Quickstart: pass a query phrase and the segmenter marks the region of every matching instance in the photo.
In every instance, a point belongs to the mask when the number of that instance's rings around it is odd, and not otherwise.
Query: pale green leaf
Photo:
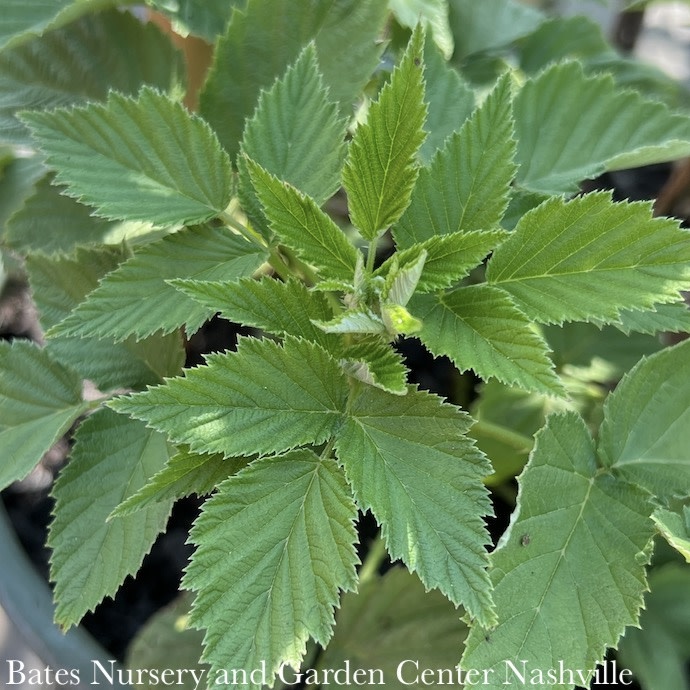
[[[322,348],[309,342],[289,337],[282,346],[269,340],[241,339],[236,353],[213,354],[207,357],[207,364],[187,371],[186,376],[169,380],[166,384],[135,395],[117,398],[108,404],[115,409],[147,422],[150,426],[166,433],[174,442],[189,444],[192,451],[203,453],[221,452],[228,456],[276,453],[308,443],[319,444],[332,435],[338,426],[347,395],[347,384],[338,364]]]
[[[14,481],[25,477],[51,447],[70,427],[73,423],[89,406],[82,401],[80,378],[75,372],[52,359],[46,351],[27,341],[16,340],[12,342],[0,341],[0,487],[5,488]]]
[[[381,301],[403,306],[407,305],[415,292],[425,266],[427,255],[426,249],[419,249],[414,256],[410,251],[411,255],[408,262],[400,263],[397,253],[393,255],[381,294]]]
[[[421,23],[428,28],[428,32],[446,60],[450,59],[454,50],[454,41],[448,21],[448,0],[388,0],[389,7],[398,23],[410,29],[414,29],[417,24]]]
[[[314,320],[314,324],[326,333],[359,334],[381,334],[386,331],[384,323],[381,317],[365,307],[346,310],[329,321],[318,320]]]
[[[488,462],[465,434],[472,422],[465,414],[430,394],[410,389],[406,396],[396,396],[372,387],[365,387],[359,396],[351,401],[348,420],[337,435],[336,450],[360,507],[371,510],[382,528],[388,551],[393,559],[400,559],[420,577],[426,588],[437,588],[455,604],[462,604],[473,618],[486,625],[493,623],[492,598],[486,567],[488,559],[486,552],[487,534],[482,518],[490,509],[482,479],[491,470]]]
[[[295,61],[306,43],[313,39],[323,24],[334,0],[302,0],[299,11],[295,11],[294,0],[249,0],[241,11],[235,7],[224,35],[218,40],[208,77],[200,95],[200,114],[211,124],[223,146],[233,159],[239,149],[246,120],[254,111],[262,89],[268,89],[276,78],[285,72],[286,68]]]
[[[653,310],[646,311],[628,310],[622,311],[619,316],[619,322],[614,325],[626,334],[633,332],[642,333],[653,335],[661,332],[684,333],[690,332],[690,308],[686,302],[680,301],[669,304],[658,304],[653,306]]]
[[[349,375],[360,381],[396,395],[405,395],[407,391],[407,369],[401,357],[389,344],[378,339],[368,339],[344,349],[341,363],[344,371]]]
[[[502,48],[535,30],[546,17],[543,13],[514,0],[483,0],[479,2],[468,2],[464,0],[449,0],[449,21],[455,40],[454,61],[461,61],[473,54]]]
[[[648,202],[613,203],[609,192],[596,192],[568,201],[558,197],[545,202],[522,218],[509,239],[498,247],[489,261],[486,276],[489,283],[507,291],[531,318],[542,323],[560,323],[571,320],[616,322],[622,309],[650,309],[657,303],[678,301],[678,290],[690,288],[690,233],[678,227],[678,222],[664,218],[653,218]]]
[[[448,136],[459,129],[475,109],[475,94],[455,69],[448,65],[439,51],[428,36],[427,37],[424,54],[425,99],[429,108],[424,128],[428,135],[419,151],[420,160],[427,165],[437,150],[443,147]]]
[[[660,508],[656,509],[652,516],[658,530],[668,543],[685,558],[686,562],[690,563],[690,509],[686,504],[683,508],[681,513]]]
[[[351,280],[356,266],[358,251],[343,232],[327,214],[321,210],[315,200],[303,194],[294,187],[279,180],[250,159],[243,159],[243,165],[247,166],[252,183],[273,231],[282,242],[293,249],[309,263],[317,267],[327,279]]]
[[[225,280],[251,275],[265,260],[265,252],[225,228],[198,226],[184,229],[145,246],[131,258],[102,280],[97,288],[63,321],[51,331],[51,335],[93,336],[108,337],[123,340],[132,335],[142,338],[159,331],[170,332],[184,324],[188,334],[194,333],[214,311],[179,292],[168,281],[178,278],[193,278],[197,280]]]
[[[189,33],[202,37],[210,43],[214,43],[219,34],[223,34],[234,7],[241,7],[246,4],[246,0],[176,0],[173,4],[167,0],[148,0],[148,4],[153,4],[161,11],[170,15],[174,26],[183,36]]]
[[[31,143],[25,127],[15,116],[21,110],[43,110],[88,100],[105,100],[110,89],[126,94],[135,94],[143,84],[149,84],[167,93],[179,88],[184,74],[184,65],[181,55],[156,25],[141,21],[128,12],[111,10],[85,17],[62,28],[10,50],[0,53],[0,138],[24,145]]]
[[[619,665],[631,669],[643,690],[688,690],[690,683],[687,672],[687,663],[690,658],[690,571],[675,564],[670,564],[650,572],[650,591],[645,598],[645,608],[640,617],[640,629],[629,628],[621,642],[618,655]]]
[[[241,147],[242,153],[260,165],[262,169],[282,180],[312,199],[315,206],[320,206],[340,188],[340,172],[346,152],[345,144],[346,122],[339,116],[337,106],[330,102],[319,69],[314,44],[310,43],[282,78],[275,83],[270,90],[261,94],[256,111],[245,127]],[[256,166],[250,166],[251,182],[246,169],[248,162],[242,155],[238,160],[240,175],[239,193],[244,209],[253,216],[256,202],[252,184],[257,187]],[[274,229],[277,223],[266,209]],[[265,198],[257,191],[263,204]]]
[[[546,684],[559,690],[571,690],[575,684],[588,687],[591,673],[608,648],[616,645],[626,626],[637,623],[646,588],[645,565],[648,560],[653,529],[649,517],[651,508],[645,492],[617,479],[597,466],[594,443],[582,419],[575,412],[551,416],[539,434],[528,464],[520,479],[519,504],[509,528],[491,558],[498,626],[489,631],[476,627],[470,631],[461,665],[465,669],[487,669],[492,672],[486,688],[499,690],[507,679],[514,688],[534,687],[530,682],[532,670],[544,674],[536,686]],[[546,681],[546,671],[560,667],[585,674],[571,682]],[[519,671],[526,669],[526,683],[505,662],[509,659]]]
[[[94,12],[120,4],[112,0],[33,0],[27,3],[20,0],[3,0],[3,11],[0,20],[0,49],[5,49],[22,43],[49,30],[57,28],[72,21],[85,14]]]
[[[191,539],[198,548],[184,578],[184,586],[197,592],[191,616],[193,625],[207,629],[203,659],[215,670],[231,668],[252,671],[264,663],[270,682],[283,662],[298,668],[304,655],[306,642],[311,637],[324,646],[332,635],[333,615],[341,591],[353,590],[356,581],[355,520],[357,511],[341,471],[333,460],[318,457],[309,450],[299,450],[280,457],[262,458],[222,484],[217,492],[206,504],[191,533]],[[251,683],[247,687],[260,690],[261,684]]]
[[[184,351],[179,333],[166,336],[155,335],[147,341],[135,342],[131,340],[120,343],[92,338],[68,337],[47,338],[46,351],[57,360],[72,368],[84,378],[92,381],[102,390],[125,387],[139,387],[149,383],[159,383],[163,377],[178,374],[184,362]],[[118,266],[125,256],[121,248],[80,250],[72,257],[49,258],[39,254],[28,256],[26,264],[33,296],[39,312],[42,328],[48,329],[66,317],[98,284],[98,280]]]
[[[370,107],[366,123],[360,124],[355,131],[343,173],[343,182],[348,196],[350,217],[365,239],[373,240],[399,219],[408,205],[418,173],[416,165],[417,152],[424,139],[423,127],[426,113],[423,76],[423,32],[418,28],[410,40],[408,47],[390,80],[383,88],[378,99]]]
[[[685,341],[674,347],[665,349],[643,360],[626,375],[613,393],[607,398],[604,410],[605,417],[600,430],[600,455],[606,466],[627,480],[640,485],[659,497],[688,494],[690,483],[690,390],[686,384],[690,371],[690,341]]]
[[[343,595],[334,636],[317,663],[317,669],[343,669],[348,662],[352,669],[366,670],[369,688],[382,682],[387,689],[400,690],[418,685],[414,680],[424,669],[445,669],[455,681],[457,677],[452,670],[457,663],[459,650],[467,631],[458,618],[458,610],[438,591],[427,592],[417,577],[402,567],[390,569],[383,577],[376,577],[361,584],[357,593]],[[356,683],[343,683],[343,687],[353,687]],[[399,677],[397,669],[403,663]]]
[[[221,454],[205,455],[191,452],[184,447],[167,460],[166,464],[143,486],[129,496],[113,510],[108,519],[119,518],[139,511],[147,507],[196,494],[200,496],[211,493],[219,484],[247,464],[247,458],[226,458]]]
[[[577,61],[553,66],[525,84],[515,98],[514,109],[518,146],[516,160],[520,165],[516,182],[531,190],[553,194],[576,192],[578,183],[587,178],[595,177],[605,171],[634,167],[679,158],[690,154],[690,117],[673,113],[662,103],[644,100],[637,92],[617,89],[610,74],[586,77]]]
[[[332,310],[325,296],[317,292],[310,292],[304,284],[292,278],[285,283],[267,276],[258,280],[248,278],[233,282],[222,282],[174,281],[173,285],[208,309],[219,313],[226,319],[279,336],[292,335],[317,343],[333,354],[339,351],[339,339],[329,336],[312,322],[332,318]]]
[[[500,80],[493,91],[456,134],[452,135],[443,149],[434,156],[430,165],[422,170],[408,209],[394,229],[394,236],[398,247],[405,248],[416,242],[422,242],[435,235],[493,229],[499,224],[507,206],[511,182],[515,172],[513,160],[515,149],[511,111],[511,79],[507,76]]]
[[[230,200],[232,185],[232,173],[229,159],[206,123],[166,96],[145,86],[135,99],[111,92],[106,103],[48,112],[25,112],[21,118],[30,128],[39,146],[47,155],[48,163],[57,169],[56,182],[66,184],[70,195],[96,208],[99,215],[113,219],[149,221],[160,225],[198,222],[214,217],[224,211]]]
[[[553,395],[564,395],[564,389],[555,372],[547,344],[533,329],[527,317],[504,292],[487,285],[476,285],[461,288],[445,294],[421,298],[413,303],[413,310],[422,320],[424,325],[419,337],[434,355],[447,355],[462,372],[472,368],[482,379],[496,378],[506,384],[520,387],[526,390]]]
[[[145,509],[134,516],[106,523],[107,516],[127,496],[145,485],[153,474],[160,470],[168,458],[167,444],[164,436],[148,429],[141,423],[102,409],[87,419],[75,433],[75,446],[69,463],[61,472],[53,489],[53,495],[56,501],[55,516],[50,528],[48,543],[51,549],[51,580],[55,583],[56,619],[64,628],[75,625],[106,596],[113,596],[127,576],[136,573],[156,537],[164,528],[172,507],[172,500]]]

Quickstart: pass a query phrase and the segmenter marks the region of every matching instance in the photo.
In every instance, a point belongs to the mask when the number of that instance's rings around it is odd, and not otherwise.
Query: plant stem
[[[367,254],[366,273],[370,275],[373,273],[376,255],[377,245],[377,239],[375,238],[369,242],[368,252]]]
[[[252,228],[246,226],[235,219],[231,213],[224,211],[218,217],[224,224],[240,233],[246,239],[256,245],[263,248],[267,248],[268,244],[264,238]]]
[[[474,432],[503,443],[520,452],[528,452],[534,447],[534,442],[532,438],[514,431],[504,426],[481,420],[475,422],[472,428]]]
[[[384,541],[379,534],[371,545],[369,551],[359,572],[359,578],[360,586],[376,576],[381,565],[387,554]]]

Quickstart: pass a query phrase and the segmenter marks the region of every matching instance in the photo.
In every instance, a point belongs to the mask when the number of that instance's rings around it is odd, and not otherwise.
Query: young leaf
[[[659,508],[654,511],[652,517],[659,532],[673,548],[685,558],[686,562],[690,564],[690,509],[687,505],[682,507],[682,512],[677,512]]]
[[[340,185],[340,172],[345,154],[346,122],[339,116],[337,106],[329,101],[319,69],[314,44],[310,43],[302,52],[297,60],[271,89],[261,94],[256,111],[245,127],[241,149],[242,153],[260,165],[262,169],[287,183],[312,199],[318,207],[335,193]],[[245,157],[240,157],[238,161],[240,173],[240,197],[246,212],[252,211],[256,203],[251,183],[256,184],[254,173],[248,180]]]
[[[422,242],[435,235],[443,235],[463,231],[490,230],[498,226],[507,206],[511,182],[515,172],[513,160],[515,149],[511,111],[511,78],[505,75],[498,83],[492,92],[457,133],[451,136],[443,149],[435,155],[429,167],[422,170],[407,210],[393,231],[397,247],[406,248],[417,242]]]
[[[400,559],[418,575],[427,588],[438,588],[455,604],[462,604],[482,625],[491,625],[493,621],[491,590],[485,569],[488,559],[485,549],[487,534],[482,518],[490,509],[482,479],[491,469],[488,463],[465,433],[472,423],[466,415],[432,395],[412,389],[404,397],[393,395],[372,387],[365,387],[361,394],[351,402],[348,419],[337,435],[336,450],[360,507],[371,511],[382,526],[387,549],[393,559]]]
[[[448,22],[448,0],[389,0],[388,4],[395,18],[399,24],[412,30],[420,22],[430,29],[429,34],[433,37],[433,41],[442,53],[445,59],[450,59],[454,49],[454,40]]]
[[[677,221],[653,217],[648,203],[613,203],[609,192],[597,192],[567,201],[559,197],[553,198],[523,216],[511,236],[497,248],[489,262],[486,275],[488,282],[507,291],[530,318],[543,323],[559,323],[572,320],[616,322],[621,309],[650,309],[657,303],[677,301],[679,290],[690,287],[690,233],[678,227]]]
[[[461,664],[464,669],[490,669],[489,689],[500,690],[507,676],[516,687],[528,687],[505,665],[508,658],[522,671],[524,659],[529,679],[532,670],[546,674],[547,670],[562,667],[587,674],[603,658],[606,648],[616,645],[626,626],[637,623],[646,588],[645,565],[650,555],[650,542],[653,532],[649,516],[651,509],[646,492],[619,480],[597,467],[594,444],[587,428],[576,412],[550,416],[546,426],[538,433],[530,461],[520,479],[519,505],[508,530],[491,559],[498,624],[491,632],[477,626],[470,632]],[[562,689],[589,685],[589,678],[574,677],[574,681],[554,685]]]
[[[332,219],[321,210],[315,200],[303,194],[294,187],[279,180],[252,160],[244,159],[243,163],[247,168],[252,183],[273,231],[282,242],[293,249],[309,263],[317,267],[327,279],[351,280],[356,266],[358,251]]]
[[[72,424],[89,406],[82,401],[80,378],[74,371],[55,361],[46,352],[30,342],[15,340],[14,342],[0,341],[0,446],[2,450],[2,461],[0,465],[0,488],[5,488],[14,481],[25,477],[59,438],[69,429]]]
[[[407,391],[407,370],[401,357],[387,342],[372,338],[350,346],[344,350],[341,364],[345,372],[356,379],[396,395],[405,395]]]
[[[136,99],[111,92],[105,104],[90,104],[79,108],[54,110],[50,112],[25,112],[21,118],[30,128],[39,146],[47,155],[48,162],[57,169],[56,182],[66,184],[70,195],[96,208],[99,215],[113,219],[149,221],[159,225],[200,222],[220,214],[230,202],[232,180],[230,161],[207,124],[164,95],[144,86]]]
[[[605,171],[634,167],[683,157],[690,153],[690,117],[672,113],[662,103],[644,100],[637,92],[618,90],[609,74],[586,77],[579,62],[555,64],[524,85],[516,97],[514,107],[518,146],[516,160],[520,165],[516,179],[520,185],[533,191],[555,194],[576,192],[578,183],[585,179],[595,177]]]
[[[158,331],[170,332],[184,324],[188,334],[194,333],[213,312],[175,289],[168,281],[177,278],[193,278],[200,281],[238,278],[252,274],[265,260],[265,252],[225,228],[200,226],[184,229],[145,246],[130,259],[103,279],[97,288],[63,321],[51,330],[51,335],[91,336],[112,337],[121,341],[134,334],[137,338],[144,338]]]
[[[684,384],[690,374],[690,341],[685,341],[674,347],[663,350],[641,361],[626,375],[613,393],[606,400],[599,447],[602,460],[607,467],[627,480],[643,487],[658,497],[668,497],[687,494],[690,483],[690,390]]]
[[[382,318],[366,307],[345,310],[329,321],[314,320],[314,324],[320,329],[327,333],[334,334],[338,333],[345,334],[382,334],[387,332]]]
[[[341,348],[339,339],[328,335],[314,325],[313,321],[332,319],[333,312],[325,296],[317,292],[310,292],[303,283],[292,279],[284,283],[269,277],[264,277],[260,280],[242,279],[236,282],[203,282],[183,280],[174,281],[173,285],[208,309],[219,312],[228,320],[254,327],[278,336],[291,335],[317,343],[333,354],[337,354]]]
[[[192,611],[192,625],[207,629],[203,659],[211,664],[213,678],[217,669],[235,668],[251,671],[264,662],[270,683],[282,662],[299,668],[309,636],[325,647],[332,634],[333,614],[340,592],[354,589],[357,563],[354,522],[357,512],[342,473],[333,460],[318,457],[309,450],[299,450],[280,457],[262,458],[222,484],[216,494],[206,504],[191,533],[191,539],[198,547],[184,578],[184,586],[198,592]],[[261,684],[250,683],[251,690],[261,690]]]
[[[506,384],[550,395],[563,395],[565,391],[548,356],[549,349],[546,343],[532,328],[529,320],[504,292],[487,285],[475,285],[457,289],[448,293],[420,298],[413,303],[413,310],[422,320],[424,325],[418,336],[434,355],[448,355],[461,371],[472,369],[483,379],[495,378]]]
[[[0,53],[0,139],[28,146],[31,142],[25,127],[15,116],[21,110],[43,110],[88,100],[105,100],[110,89],[128,95],[136,94],[143,84],[149,84],[164,92],[170,92],[181,87],[184,73],[183,59],[170,40],[155,24],[142,22],[131,13],[113,9],[84,17],[63,27],[15,48]]]
[[[155,335],[146,341],[135,342],[131,340],[119,343],[102,339],[61,336],[47,338],[46,350],[57,360],[71,367],[85,379],[91,380],[102,390],[126,387],[142,387],[148,383],[159,383],[164,377],[176,375],[184,363],[184,353],[180,335],[176,333],[167,336]],[[38,254],[29,256],[26,261],[33,297],[40,314],[42,328],[49,329],[66,317],[97,285],[100,278],[116,268],[125,257],[121,248],[114,247],[97,250],[79,250],[74,257],[49,258]]]
[[[145,509],[134,517],[106,523],[107,516],[127,496],[145,485],[151,476],[161,469],[168,458],[167,444],[164,436],[147,428],[141,423],[116,414],[109,409],[101,409],[86,420],[75,434],[75,445],[70,462],[62,471],[54,487],[55,517],[50,528],[48,544],[52,549],[51,564],[51,580],[55,583],[56,619],[64,628],[75,625],[105,597],[114,595],[126,576],[136,573],[159,532],[163,530],[172,507],[173,499]]]
[[[206,455],[193,453],[184,447],[167,460],[166,464],[143,486],[129,496],[113,510],[108,519],[118,518],[132,514],[150,506],[196,494],[200,496],[211,493],[224,480],[244,467],[247,463],[247,458],[226,458],[221,454]]]
[[[200,113],[216,132],[222,145],[232,158],[237,154],[246,120],[255,109],[261,90],[269,88],[274,80],[285,72],[286,68],[296,60],[303,47],[316,35],[326,19],[333,0],[306,0],[296,12],[293,0],[248,0],[244,9],[234,8],[226,32],[219,40],[215,49],[214,60],[204,87],[200,95]]]
[[[351,142],[343,174],[343,182],[348,195],[350,217],[365,239],[373,240],[399,219],[407,206],[417,177],[416,156],[424,138],[423,128],[426,112],[424,100],[423,63],[423,30],[416,29],[398,67],[394,70],[391,81],[384,86],[378,99],[369,110],[367,122],[358,127]]]
[[[169,380],[166,384],[135,395],[118,398],[109,403],[112,408],[147,422],[150,426],[168,434],[174,442],[189,444],[191,450],[200,453],[220,452],[230,456],[278,453],[307,443],[320,444],[330,437],[338,426],[347,395],[347,384],[338,364],[320,346],[288,336],[282,346],[268,340],[241,339],[236,353],[208,355],[206,365],[190,370],[186,376]]]

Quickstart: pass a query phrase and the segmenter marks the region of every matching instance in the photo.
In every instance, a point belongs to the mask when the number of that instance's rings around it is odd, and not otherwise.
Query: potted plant
[[[620,645],[630,667],[647,663],[640,643],[620,642],[625,630],[639,623],[650,572],[674,569],[663,585],[679,596],[689,571],[652,546],[661,534],[676,554],[687,554],[688,531],[690,346],[663,347],[657,333],[688,331],[689,317],[681,292],[690,289],[690,235],[675,220],[654,216],[650,202],[615,201],[607,190],[581,193],[581,182],[607,172],[690,155],[690,117],[675,111],[684,95],[670,80],[617,56],[589,20],[553,18],[512,0],[410,3],[374,0],[260,0],[216,4],[151,2],[173,25],[213,45],[212,63],[198,94],[184,92],[183,60],[166,32],[104,2],[14,7],[0,46],[3,71],[6,179],[17,191],[5,207],[4,250],[22,257],[46,341],[0,343],[1,484],[23,478],[49,448],[71,428],[72,452],[53,489],[55,508],[48,539],[57,623],[70,629],[137,570],[179,497],[208,495],[189,537],[195,549],[181,584],[195,596],[164,616],[185,628],[179,638],[202,656],[131,657],[128,671],[90,662],[100,682],[260,687],[266,684],[465,685],[565,688],[632,677],[628,668],[599,662]],[[236,345],[185,368],[185,344],[217,313],[244,328]],[[412,341],[448,363],[454,377],[442,396],[424,389],[409,348]],[[356,525],[365,512],[381,527],[374,544],[361,544]],[[490,494],[510,518],[489,535]],[[381,576],[385,555],[399,565]],[[677,670],[685,652],[669,657]],[[97,393],[83,395],[85,379]]]

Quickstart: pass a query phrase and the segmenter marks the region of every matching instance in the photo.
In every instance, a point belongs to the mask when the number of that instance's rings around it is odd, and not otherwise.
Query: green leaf
[[[113,510],[108,519],[118,518],[132,514],[152,505],[169,502],[195,494],[202,496],[210,493],[223,481],[247,465],[247,458],[225,458],[222,454],[204,455],[191,452],[184,447],[167,460],[166,464],[143,486],[129,496]]]
[[[321,347],[289,336],[282,347],[270,340],[241,339],[236,353],[216,354],[207,357],[207,365],[190,370],[186,376],[169,380],[166,384],[135,395],[118,398],[109,403],[112,408],[147,422],[150,426],[166,433],[174,442],[189,444],[192,451],[203,453],[221,452],[228,456],[278,453],[307,443],[320,444],[333,434],[338,425],[347,394],[347,384],[338,364]]]
[[[618,656],[620,664],[632,670],[643,690],[666,690],[670,689],[687,690],[690,686],[687,673],[687,662],[690,656],[690,572],[675,564],[670,564],[660,569],[654,569],[650,575],[650,591],[645,600],[645,609],[640,616],[640,629],[629,628],[621,642]]]
[[[14,481],[25,477],[59,438],[68,430],[73,423],[89,406],[81,400],[82,383],[77,374],[70,369],[55,361],[46,352],[30,342],[16,340],[12,342],[0,341],[0,447],[1,451],[0,476],[0,488],[5,488]]]
[[[677,346],[663,350],[643,360],[625,376],[614,392],[607,398],[604,409],[605,417],[600,430],[600,454],[603,463],[618,475],[643,487],[659,497],[669,497],[675,494],[687,495],[690,484],[690,390],[683,384],[690,372],[690,341],[685,341]]]
[[[175,289],[168,281],[178,278],[193,278],[197,280],[213,280],[238,278],[252,274],[263,262],[266,256],[263,251],[227,229],[199,226],[184,229],[145,246],[131,258],[102,280],[99,285],[74,312],[51,331],[51,335],[112,337],[120,341],[132,335],[142,339],[158,331],[170,332],[184,324],[188,334],[194,333],[213,312]]]
[[[51,580],[55,583],[56,619],[64,628],[75,625],[105,597],[114,595],[126,576],[136,573],[156,537],[164,528],[172,507],[173,500],[143,510],[133,517],[106,523],[107,516],[124,498],[146,484],[150,477],[161,468],[168,458],[167,446],[164,436],[148,429],[142,424],[103,408],[87,419],[76,432],[75,445],[70,462],[62,471],[53,489],[53,495],[56,500],[55,517],[50,528],[48,544],[51,548]]]
[[[525,84],[515,98],[514,109],[518,146],[516,159],[520,165],[516,181],[526,189],[553,194],[576,192],[579,181],[597,176],[606,170],[624,169],[683,157],[690,153],[690,117],[674,114],[661,103],[644,100],[637,92],[618,90],[610,74],[586,77],[577,61],[554,65]]]
[[[332,309],[324,295],[316,292],[310,292],[304,284],[292,278],[285,283],[265,276],[260,280],[244,279],[234,282],[220,282],[174,281],[173,285],[208,309],[219,312],[226,319],[262,330],[278,336],[293,335],[318,344],[334,354],[338,353],[340,348],[339,339],[330,336],[314,325],[313,321],[331,319]]]
[[[84,14],[93,12],[119,4],[111,0],[33,0],[29,3],[18,0],[3,0],[3,15],[0,21],[0,49],[5,49],[22,43],[49,30],[55,29],[76,19]]]
[[[369,110],[367,122],[358,126],[351,142],[343,174],[343,182],[348,195],[350,218],[366,240],[373,240],[399,219],[407,207],[417,177],[416,156],[424,138],[423,128],[426,112],[424,100],[423,63],[423,31],[416,29],[406,51],[388,83],[384,86],[377,101],[372,104]]]
[[[116,343],[93,338],[63,337],[47,338],[46,351],[56,359],[80,374],[82,378],[91,380],[102,390],[143,385],[160,382],[163,377],[178,374],[184,362],[184,353],[179,333],[168,336],[154,335],[149,341]],[[49,258],[38,254],[28,257],[26,263],[33,297],[39,312],[43,328],[48,329],[66,317],[98,283],[99,279],[117,267],[125,255],[120,248],[93,250],[79,250],[74,257]]]
[[[511,79],[507,76],[502,78],[484,102],[465,123],[459,132],[451,136],[443,150],[435,155],[429,167],[422,170],[408,209],[394,229],[394,236],[398,247],[405,248],[416,242],[422,242],[435,235],[443,235],[462,231],[489,230],[497,227],[507,207],[511,182],[515,172],[513,160],[515,149],[511,111]]]
[[[452,669],[457,663],[458,651],[467,632],[459,620],[455,607],[438,591],[427,592],[417,577],[401,567],[390,569],[383,577],[376,577],[361,584],[357,593],[348,593],[343,596],[333,638],[317,663],[317,669],[343,669],[348,662],[351,666],[353,679],[355,669],[366,669],[371,688],[383,675],[385,688],[398,690],[417,685],[411,680],[423,669]],[[408,660],[401,669],[402,681],[398,679],[398,667],[404,660]]]
[[[590,684],[586,674],[602,659],[607,648],[616,645],[626,626],[637,623],[646,587],[645,564],[649,558],[652,531],[649,516],[651,508],[645,492],[616,478],[597,467],[594,444],[585,424],[576,412],[550,416],[545,427],[539,432],[530,460],[521,477],[517,510],[507,531],[491,558],[498,625],[490,632],[477,627],[471,630],[461,664],[464,669],[489,669],[492,677],[486,688],[503,689],[506,676],[513,687],[528,688],[533,672],[544,674],[534,683],[564,690]],[[561,663],[566,670],[582,671],[586,678],[575,677],[574,682],[547,682],[546,675],[551,668],[557,672]],[[510,660],[520,672],[526,669],[527,681],[523,683],[505,661]]]
[[[647,311],[626,310],[621,312],[619,316],[619,322],[614,325],[626,334],[633,332],[649,334],[651,335],[665,331],[675,333],[690,333],[690,308],[684,300],[670,304],[658,304],[653,306],[653,310]]]
[[[554,197],[523,216],[511,236],[497,248],[488,264],[486,276],[488,282],[507,291],[531,318],[542,323],[559,323],[572,320],[616,322],[621,309],[650,309],[657,303],[678,301],[678,291],[690,287],[690,234],[673,220],[652,217],[650,205],[644,202],[628,203],[613,203],[609,192],[596,192],[569,201]]]
[[[457,71],[448,65],[434,43],[427,37],[424,54],[425,99],[428,107],[425,129],[427,136],[419,151],[419,157],[423,164],[427,165],[437,150],[443,147],[448,136],[459,129],[475,109],[475,93],[465,82]]]
[[[238,151],[246,120],[254,111],[262,89],[267,89],[279,75],[283,74],[288,66],[296,60],[301,50],[318,33],[334,0],[305,0],[296,13],[293,0],[248,0],[245,9],[240,10],[235,7],[226,31],[217,43],[213,63],[204,87],[200,94],[200,113],[216,132],[222,145],[233,159]]]
[[[96,208],[99,215],[110,219],[141,220],[163,225],[199,222],[223,213],[230,200],[232,184],[230,161],[207,124],[164,95],[144,86],[136,99],[111,92],[105,104],[90,104],[79,108],[61,109],[45,113],[25,112],[21,118],[30,128],[40,148],[46,152],[48,163],[57,169],[56,181],[67,185],[69,194]]]
[[[180,34],[190,33],[202,37],[210,43],[214,43],[219,34],[223,33],[230,18],[233,8],[243,6],[247,0],[176,0],[175,4],[164,0],[148,0],[148,4],[152,4],[173,18],[175,28],[181,27]]]
[[[349,375],[360,381],[396,395],[407,395],[407,375],[408,371],[400,355],[390,347],[388,343],[372,338],[350,346],[344,350],[341,362],[344,371]]]
[[[473,285],[440,295],[421,298],[413,303],[413,310],[422,320],[424,325],[419,337],[435,356],[448,355],[461,371],[472,369],[483,379],[495,378],[504,383],[540,393],[563,395],[564,391],[548,356],[549,350],[547,344],[532,328],[529,320],[504,292],[487,285]]]
[[[25,126],[15,117],[20,110],[43,110],[88,100],[105,100],[110,89],[133,96],[143,84],[149,84],[164,92],[180,91],[184,73],[184,66],[181,54],[173,46],[169,38],[155,24],[142,22],[130,13],[113,9],[98,14],[86,16],[62,28],[10,50],[0,53],[0,138],[17,144],[30,145],[31,141]]]
[[[339,116],[337,106],[330,102],[319,69],[314,44],[310,43],[302,52],[297,60],[269,90],[261,94],[256,111],[245,127],[241,148],[243,154],[257,163],[266,171],[310,197],[314,206],[320,206],[340,188],[340,171],[344,160],[346,124]],[[251,183],[246,169],[249,162],[242,155],[238,161],[240,173],[240,197],[246,212],[252,212],[256,205],[252,184],[257,187],[255,166],[250,167]],[[275,230],[276,221],[266,210]]]
[[[690,509],[687,505],[682,507],[682,513],[659,508],[655,510],[652,516],[657,529],[670,545],[684,557],[686,562],[690,563]]]
[[[546,17],[543,13],[513,0],[482,0],[482,2],[467,2],[463,0],[449,0],[449,20],[455,43],[454,60],[460,62],[471,55],[504,47],[533,32]]]
[[[326,333],[334,334],[338,333],[345,334],[382,334],[386,332],[386,328],[381,317],[365,307],[346,310],[339,314],[334,318],[329,321],[314,321],[315,325]]]
[[[482,519],[490,510],[482,479],[490,470],[489,464],[465,433],[471,425],[469,418],[456,408],[429,394],[410,389],[405,397],[393,395],[372,387],[365,387],[360,395],[350,403],[348,420],[337,435],[336,449],[360,508],[371,510],[382,527],[387,549],[393,559],[400,559],[419,576],[426,588],[437,588],[454,603],[464,605],[470,615],[486,626],[493,622],[491,590],[486,572],[487,558],[485,547],[488,538]]]
[[[285,244],[293,249],[308,262],[322,271],[325,278],[351,280],[355,270],[358,251],[332,219],[319,208],[315,200],[303,194],[294,187],[280,181],[252,160],[244,159],[244,163],[247,167],[252,183],[273,231]]]
[[[448,0],[388,0],[388,4],[397,22],[403,26],[413,30],[417,24],[421,23],[430,30],[430,34],[446,60],[452,56],[454,49],[454,41],[448,21]]]
[[[28,198],[33,194],[35,183],[46,173],[40,156],[32,156],[25,158],[15,158],[2,167],[0,182],[0,237],[3,242],[7,241],[7,227],[8,219],[15,213],[20,210]]]
[[[318,457],[309,450],[298,450],[278,458],[263,458],[222,484],[216,494],[206,504],[191,533],[191,539],[198,547],[184,578],[184,586],[198,592],[192,609],[192,624],[207,629],[203,659],[211,664],[213,671],[231,668],[252,671],[264,663],[270,682],[283,662],[299,668],[309,636],[325,646],[332,634],[333,614],[340,592],[354,589],[356,563],[354,522],[357,512],[342,473],[333,460]],[[261,684],[251,683],[247,687],[260,690]]]

